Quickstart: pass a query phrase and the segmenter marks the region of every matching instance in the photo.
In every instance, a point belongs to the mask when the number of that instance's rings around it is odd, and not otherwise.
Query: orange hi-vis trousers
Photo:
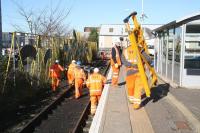
[[[70,70],[67,74],[68,82],[70,84],[72,84],[74,80],[74,73],[71,71]]]
[[[56,77],[52,77],[52,84],[51,82],[52,86],[52,91],[56,91],[56,89],[58,86],[60,82],[60,79]]]
[[[77,99],[82,95],[83,83],[83,79],[79,78],[76,78],[75,81],[75,98]]]
[[[126,77],[126,83],[128,91],[128,98],[130,102],[134,104],[134,106],[140,106],[141,102],[141,95],[143,87],[142,81],[140,77],[139,73],[135,73],[137,74],[130,75]]]
[[[118,67],[117,69],[113,64],[112,67],[112,72],[113,70],[112,79],[112,85],[118,85],[118,81],[120,68]]]
[[[92,115],[94,115],[96,111],[97,107],[97,105],[99,102],[101,96],[99,95],[94,96],[96,95],[92,95],[91,97],[90,95],[91,106],[91,110],[90,110]]]

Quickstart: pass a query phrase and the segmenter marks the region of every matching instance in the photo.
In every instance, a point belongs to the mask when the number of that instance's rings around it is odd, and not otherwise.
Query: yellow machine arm
[[[125,25],[128,31],[128,35],[130,40],[132,49],[133,49],[136,51],[137,59],[138,63],[137,64],[139,71],[144,87],[145,92],[147,97],[150,97],[151,91],[150,93],[150,88],[154,85],[156,84],[157,80],[157,76],[154,69],[149,63],[147,59],[144,55],[145,53],[148,57],[149,55],[149,54],[147,46],[143,35],[143,31],[141,27],[136,18],[137,12],[133,12],[126,18],[124,20]],[[134,28],[132,31],[129,23],[129,19],[131,18],[131,16],[134,24]],[[149,71],[150,75],[150,76],[147,75],[147,71]],[[148,82],[149,80],[150,82],[150,83]]]

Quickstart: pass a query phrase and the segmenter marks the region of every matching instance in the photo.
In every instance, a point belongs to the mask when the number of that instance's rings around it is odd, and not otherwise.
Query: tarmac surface
[[[152,88],[152,94],[150,98],[144,98],[142,103],[143,107],[138,110],[134,110],[131,104],[128,102],[127,97],[126,87],[124,79],[125,75],[124,76],[125,72],[124,68],[121,68],[120,72],[119,87],[113,87],[109,85],[106,96],[107,98],[104,99],[105,106],[102,110],[103,112],[101,117],[97,114],[100,119],[96,121],[100,123],[99,128],[91,128],[90,132],[93,132],[91,129],[96,129],[94,132],[105,133],[111,133],[109,132],[118,133],[200,133],[200,90],[191,89],[179,88],[174,89],[167,83],[160,81],[156,87]]]

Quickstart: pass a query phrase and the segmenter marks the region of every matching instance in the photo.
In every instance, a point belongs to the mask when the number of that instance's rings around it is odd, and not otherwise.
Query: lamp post
[[[0,54],[1,56],[2,48],[2,44],[3,46],[2,41],[2,20],[1,7],[1,0],[0,1]]]
[[[143,19],[148,18],[146,14],[144,12],[144,0],[142,0],[142,6],[141,17],[140,18],[143,23],[144,21],[145,20]]]
[[[29,41],[27,42],[30,42],[27,44],[33,43],[32,42],[32,34],[33,33],[32,28],[32,21],[30,20],[27,21],[28,23],[31,34],[30,37],[31,38],[27,40]],[[29,57],[27,57],[27,71],[28,73],[30,69],[29,66],[30,68],[29,63]],[[30,40],[30,39],[31,39],[31,42]]]
[[[144,20],[144,1],[142,0],[142,4],[141,7],[142,5],[141,10],[141,17],[140,17],[143,22]]]

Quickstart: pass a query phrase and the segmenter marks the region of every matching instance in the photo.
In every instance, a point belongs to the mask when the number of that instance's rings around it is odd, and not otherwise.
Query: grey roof
[[[173,27],[177,27],[184,24],[188,23],[192,21],[200,19],[200,11],[195,13],[194,13],[181,18],[168,23],[162,26],[155,29],[154,31],[159,32],[164,30],[165,29],[169,29]]]

